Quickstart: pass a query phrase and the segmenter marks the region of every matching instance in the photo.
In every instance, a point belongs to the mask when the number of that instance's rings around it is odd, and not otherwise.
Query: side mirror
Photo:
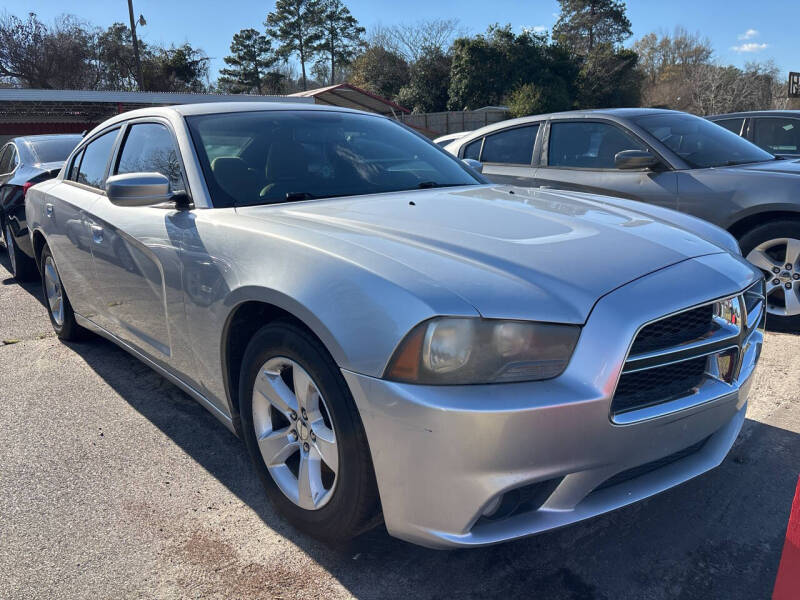
[[[171,192],[169,179],[161,173],[146,173],[142,172],[114,175],[107,178],[106,183],[106,193],[109,201],[116,205],[132,207],[139,206],[149,206],[175,200],[175,195]]]
[[[622,170],[645,169],[652,168],[658,165],[661,161],[649,151],[635,150],[625,150],[615,154],[615,167]]]
[[[474,170],[479,173],[483,173],[483,164],[477,160],[468,158],[465,158],[461,161]]]

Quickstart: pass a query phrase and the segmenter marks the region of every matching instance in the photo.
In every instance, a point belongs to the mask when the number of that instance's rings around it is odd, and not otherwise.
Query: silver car
[[[768,326],[785,331],[800,331],[800,161],[781,160],[744,139],[702,118],[675,111],[640,108],[562,112],[511,120],[484,127],[445,146],[448,151],[459,157],[481,161],[486,176],[494,182],[605,194],[637,200],[691,214],[724,228],[738,239],[744,255],[767,275]]]
[[[61,339],[73,339],[89,330],[112,340],[186,391],[243,439],[272,502],[297,527],[326,541],[350,538],[384,520],[391,535],[431,547],[479,546],[525,536],[585,519],[652,495],[709,470],[723,461],[743,424],[750,382],[762,345],[765,310],[763,276],[740,256],[734,238],[708,223],[658,207],[594,195],[491,185],[465,164],[402,125],[377,115],[320,106],[246,103],[144,109],[116,116],[92,131],[73,152],[58,179],[34,186],[27,195],[27,216],[53,327]]]

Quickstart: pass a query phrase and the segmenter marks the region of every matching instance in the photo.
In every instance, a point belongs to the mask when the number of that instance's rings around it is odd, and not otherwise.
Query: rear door
[[[483,165],[483,174],[491,181],[498,183],[525,186],[534,186],[535,167],[533,163],[539,127],[538,123],[529,123],[494,132],[472,141],[464,147],[462,158],[471,158],[480,161]]]
[[[753,119],[752,134],[752,141],[761,148],[773,154],[792,158],[800,157],[800,118],[775,116],[762,116]]]
[[[181,281],[180,252],[182,233],[173,220],[177,212],[173,204],[161,206],[128,207],[115,205],[103,194],[92,208],[89,224],[95,268],[95,285],[102,300],[102,309],[98,317],[99,324],[156,361],[165,365],[173,363],[173,334],[176,329],[174,321],[181,321],[184,317]],[[173,192],[186,189],[173,133],[166,122],[141,120],[127,123],[120,136],[121,142],[111,164],[110,174],[157,172],[169,177]]]
[[[677,208],[677,179],[675,173],[664,164],[663,168],[632,170],[622,170],[615,167],[615,154],[625,150],[646,150],[658,155],[633,133],[614,122],[598,120],[556,120],[549,122],[546,140],[542,150],[542,163],[536,171],[536,178],[541,186],[614,196],[647,202],[669,208]]]
[[[94,285],[94,272],[91,236],[87,218],[88,213],[102,195],[107,171],[116,139],[119,133],[119,127],[98,133],[71,158],[65,178],[49,190],[40,221],[56,263],[61,278],[74,310],[79,314],[89,319],[96,318],[100,300]]]

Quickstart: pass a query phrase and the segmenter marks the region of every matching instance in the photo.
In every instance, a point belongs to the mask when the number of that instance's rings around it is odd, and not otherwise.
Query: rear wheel
[[[766,280],[768,318],[766,323],[770,329],[781,331],[800,331],[800,221],[777,221],[764,224],[755,228],[743,236],[740,241],[742,252],[746,259],[764,272]]]
[[[77,324],[69,299],[63,287],[56,264],[49,247],[45,246],[40,254],[42,287],[49,316],[54,330],[58,337],[65,341],[74,341],[82,338],[87,331]]]
[[[30,280],[34,277],[36,270],[35,262],[23,253],[18,247],[14,239],[10,223],[6,222],[4,229],[4,238],[9,257],[11,273],[18,281],[26,281]]]
[[[328,542],[348,540],[374,525],[379,511],[377,491],[369,450],[361,421],[348,388],[333,360],[316,339],[303,329],[291,323],[278,322],[263,327],[249,344],[243,360],[240,381],[241,414],[243,433],[248,450],[269,496],[277,510],[299,529],[312,536]]]

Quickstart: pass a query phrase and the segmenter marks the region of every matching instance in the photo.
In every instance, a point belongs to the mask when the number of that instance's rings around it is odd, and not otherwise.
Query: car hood
[[[773,160],[766,162],[751,163],[740,165],[735,165],[728,167],[720,167],[727,170],[732,170],[740,173],[773,175],[778,174],[791,175],[800,176],[800,161],[797,160],[785,159],[783,160]]]
[[[294,226],[294,239],[358,263],[408,289],[431,289],[431,283],[448,289],[470,303],[483,317],[525,319],[570,323],[584,323],[597,299],[630,281],[689,258],[722,252],[722,248],[689,232],[635,210],[557,192],[505,186],[472,186],[455,188],[404,192],[276,205],[239,208],[236,213],[250,220],[250,228],[262,221]]]

